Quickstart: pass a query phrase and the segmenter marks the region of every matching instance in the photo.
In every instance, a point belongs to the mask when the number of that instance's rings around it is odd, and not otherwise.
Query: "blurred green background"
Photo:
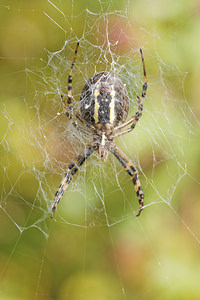
[[[0,206],[0,299],[68,299],[72,300],[109,299],[200,299],[200,217],[200,183],[199,176],[200,154],[199,124],[200,108],[199,100],[200,88],[199,82],[200,70],[200,3],[195,0],[171,1],[143,0],[123,1],[119,0],[107,1],[67,1],[5,1],[0,2],[0,73],[1,106],[0,129],[0,187],[1,191]],[[67,73],[69,69],[76,43],[79,38],[81,43],[74,73],[73,89],[77,100],[85,81],[99,70],[116,68],[127,87],[131,100],[130,115],[137,109],[136,94],[141,92],[143,76],[138,48],[143,47],[149,85],[142,118],[134,131],[130,135],[118,140],[118,144],[126,154],[136,162],[145,196],[145,209],[139,219],[135,217],[138,207],[134,190],[130,178],[112,156],[105,165],[94,157],[75,179],[59,206],[54,219],[50,220],[50,209],[54,193],[68,164],[87,141],[70,133],[72,129],[63,115],[59,95],[66,92]]]

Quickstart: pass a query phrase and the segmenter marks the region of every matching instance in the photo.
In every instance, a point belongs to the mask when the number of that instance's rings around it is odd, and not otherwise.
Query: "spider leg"
[[[108,149],[118,160],[122,165],[127,172],[131,177],[132,181],[134,185],[135,192],[136,192],[140,207],[137,215],[135,216],[139,216],[140,215],[142,210],[143,210],[144,200],[144,196],[139,179],[138,171],[137,170],[129,158],[120,150],[117,147],[114,143],[110,143],[108,147]]]
[[[78,41],[76,47],[75,51],[74,56],[69,73],[68,80],[68,92],[67,107],[66,105],[63,97],[61,94],[61,99],[63,106],[64,111],[67,117],[71,119],[72,117],[74,108],[72,102],[72,73],[75,62],[78,49],[79,45],[79,43]]]
[[[142,115],[143,107],[143,101],[146,95],[147,87],[147,81],[145,65],[142,50],[140,47],[140,51],[142,63],[143,67],[144,79],[141,98],[137,95],[138,103],[138,110],[135,115],[132,116],[127,122],[123,123],[115,128],[116,131],[120,130],[125,127],[131,124],[131,127],[121,132],[116,133],[115,136],[116,137],[123,135],[133,130]]]
[[[90,124],[80,116],[80,114],[75,111],[75,115],[77,119],[83,123],[86,127],[90,129],[94,129],[94,126]],[[65,115],[71,119],[73,117],[71,116],[70,116],[63,97],[61,94],[61,100],[63,104],[63,108]],[[77,121],[73,121],[75,122],[72,122],[73,126],[79,130],[85,133],[86,135],[89,134],[85,129],[78,125]],[[74,113],[74,109],[73,107],[73,111]]]
[[[83,133],[88,136],[92,136],[92,133],[86,130],[82,127],[78,125],[77,121],[75,121],[72,123],[75,128],[79,131]]]
[[[89,145],[84,153],[80,155],[78,155],[74,162],[71,162],[68,166],[67,170],[64,176],[58,189],[55,194],[54,203],[53,201],[52,209],[51,218],[53,218],[54,213],[56,209],[57,205],[60,201],[63,195],[72,179],[73,175],[77,172],[82,165],[92,154],[97,148],[96,144],[92,144],[94,145]]]
[[[61,101],[63,105],[63,110],[66,116],[70,119],[72,118],[73,114],[74,113],[77,118],[86,126],[89,128],[94,127],[91,125],[80,116],[74,109],[72,102],[73,97],[72,96],[72,73],[75,62],[78,49],[79,45],[79,43],[78,41],[76,47],[75,51],[74,56],[69,73],[68,80],[68,93],[67,106],[66,104],[63,95],[61,95]],[[73,122],[73,125],[79,129],[82,127],[80,127],[79,125],[78,127],[76,122]],[[83,131],[84,131],[84,129],[80,129]]]

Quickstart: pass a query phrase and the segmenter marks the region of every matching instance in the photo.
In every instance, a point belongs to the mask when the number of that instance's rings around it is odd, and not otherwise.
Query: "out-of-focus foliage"
[[[72,300],[143,299],[200,299],[199,275],[200,271],[200,247],[198,238],[200,234],[200,196],[199,173],[200,151],[199,127],[200,105],[199,99],[200,89],[199,81],[200,73],[200,41],[199,37],[200,25],[200,4],[196,1],[166,1],[162,0],[126,1],[119,0],[107,1],[73,1],[63,0],[53,2],[63,11],[63,20],[61,15],[49,1],[18,1],[2,0],[0,6],[0,91],[0,187],[1,191],[0,224],[0,299],[68,299]],[[85,23],[85,13],[86,9],[97,14],[107,11],[127,11],[128,17],[124,20],[141,29],[132,33],[144,46],[149,85],[148,96],[153,104],[158,105],[163,95],[156,83],[158,77],[169,75],[168,66],[173,66],[177,73],[167,78],[169,94],[177,95],[177,99],[183,99],[188,105],[183,119],[176,118],[175,111],[170,111],[169,120],[173,120],[174,133],[184,136],[183,145],[184,156],[187,163],[187,175],[175,189],[172,207],[158,203],[146,208],[139,220],[134,215],[110,227],[105,225],[81,227],[69,225],[62,221],[52,222],[45,220],[44,233],[36,227],[44,228],[37,221],[43,222],[40,212],[31,211],[43,171],[38,162],[40,155],[39,147],[33,153],[24,145],[23,138],[30,139],[26,130],[26,121],[30,120],[27,107],[31,107],[32,101],[28,95],[34,92],[36,84],[28,82],[27,68],[40,68],[44,66],[40,59],[46,59],[45,49],[52,51],[60,50],[68,37],[50,17],[62,27],[68,22],[78,37]],[[154,181],[167,191],[168,187],[168,180],[165,167],[161,164]],[[144,154],[141,162],[143,169],[150,173],[148,149],[143,149]],[[16,198],[23,194],[21,205],[15,203],[15,198],[8,195],[5,200],[6,190],[11,190],[12,186],[16,192]],[[25,172],[23,163],[32,169],[34,160],[38,172]],[[162,61],[162,75],[159,71],[159,63],[154,62],[156,52]],[[154,202],[154,195],[148,193],[148,187],[145,196],[147,203],[149,198]],[[111,209],[115,207],[115,199],[110,191]],[[37,127],[32,116],[32,128],[38,136]],[[169,137],[176,150],[176,135]],[[130,182],[131,201],[136,196]],[[144,31],[148,32],[148,41],[139,34]],[[185,134],[185,122],[188,122],[188,132]],[[72,207],[71,212],[78,211],[80,207]],[[53,181],[50,174],[45,173],[46,178]],[[13,121],[17,124],[18,131],[14,129]],[[123,211],[123,207],[118,207],[119,213]],[[132,142],[127,136],[127,145]],[[5,137],[8,142],[5,148]],[[37,225],[29,227],[29,223]],[[49,132],[54,130],[49,126]],[[174,166],[173,173],[177,171]]]

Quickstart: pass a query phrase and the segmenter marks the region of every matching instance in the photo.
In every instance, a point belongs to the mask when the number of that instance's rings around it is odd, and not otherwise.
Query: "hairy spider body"
[[[92,155],[94,151],[99,151],[99,157],[107,161],[108,152],[111,152],[118,160],[130,176],[134,185],[135,191],[139,202],[140,208],[137,216],[139,216],[143,208],[144,196],[139,179],[137,170],[131,160],[118,148],[114,142],[115,138],[132,131],[140,118],[142,114],[143,106],[143,99],[145,98],[147,87],[146,73],[142,51],[140,48],[140,52],[143,66],[144,80],[141,99],[138,95],[137,97],[138,103],[138,111],[127,122],[126,120],[129,109],[129,101],[128,94],[125,87],[120,78],[113,74],[105,71],[96,74],[87,81],[81,93],[80,100],[80,110],[81,114],[75,111],[72,102],[72,72],[74,65],[79,44],[78,42],[70,70],[68,80],[68,95],[67,104],[66,106],[64,98],[61,94],[61,98],[63,105],[63,111],[70,120],[74,115],[86,128],[79,126],[77,120],[72,123],[77,129],[88,135],[92,134],[93,140],[86,148],[84,152],[78,156],[75,160],[68,165],[68,168],[55,195],[53,204],[51,217],[52,217],[59,202],[72,179],[73,176],[87,159]],[[121,130],[128,125],[132,125],[129,128],[122,131]]]
[[[83,89],[80,98],[80,109],[81,115],[86,121],[92,125],[99,124],[111,124],[116,127],[120,122],[124,122],[127,118],[129,107],[129,101],[127,92],[125,87],[121,80],[116,76],[107,72],[101,72],[96,74],[88,80]]]

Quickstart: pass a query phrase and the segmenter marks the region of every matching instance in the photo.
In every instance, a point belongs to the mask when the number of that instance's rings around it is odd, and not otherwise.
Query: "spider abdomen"
[[[129,107],[129,103],[128,94],[125,87],[120,78],[114,75],[107,72],[101,72],[96,74],[88,80],[83,89],[81,93],[80,100],[80,111],[83,118],[89,123],[93,125],[98,124],[111,124],[117,126],[120,122],[124,122],[127,118]]]

